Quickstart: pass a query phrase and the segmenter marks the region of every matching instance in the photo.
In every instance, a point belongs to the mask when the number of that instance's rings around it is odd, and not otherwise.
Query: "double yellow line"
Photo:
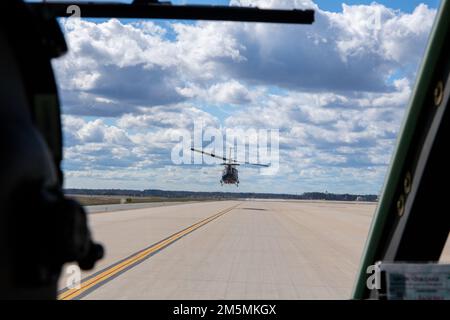
[[[102,285],[112,277],[117,275],[121,272],[123,272],[160,250],[168,246],[182,237],[192,232],[206,224],[214,220],[236,208],[240,204],[238,204],[223,210],[207,218],[184,229],[155,244],[150,247],[140,251],[117,264],[114,264],[98,274],[82,282],[80,287],[78,288],[69,289],[61,293],[58,297],[59,300],[71,300],[76,298],[88,291]]]

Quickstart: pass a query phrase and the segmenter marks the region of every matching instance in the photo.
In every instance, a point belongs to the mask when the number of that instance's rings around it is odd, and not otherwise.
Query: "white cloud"
[[[302,26],[242,23],[201,22],[191,25],[176,23],[169,26],[176,37],[171,40],[165,37],[166,30],[150,22],[144,23],[124,24],[114,18],[101,24],[75,19],[65,20],[64,24],[71,54],[55,63],[59,81],[68,113],[89,115],[114,116],[135,111],[136,105],[143,106],[165,105],[180,102],[194,96],[216,96],[219,102],[241,103],[250,100],[244,82],[279,86],[295,90],[302,89],[318,91],[394,91],[395,87],[385,81],[399,70],[409,74],[415,71],[436,11],[420,4],[411,14],[402,13],[377,4],[361,6],[349,6],[344,4],[342,14],[317,10],[314,26]],[[288,6],[291,1],[257,1],[258,5],[265,7]],[[297,7],[312,6],[307,1],[298,1],[294,3]],[[379,15],[379,26],[373,18]]]
[[[232,81],[212,85],[208,90],[206,99],[209,99],[213,101],[217,101],[219,103],[242,104],[247,103],[251,101],[251,95],[248,89],[242,84],[235,80],[230,80]]]
[[[260,83],[273,84],[290,88],[304,88],[322,91],[336,90],[355,91],[378,91],[395,90],[385,81],[395,72],[401,71],[410,73],[415,71],[419,60],[422,55],[428,34],[436,11],[422,4],[413,13],[402,13],[377,4],[361,6],[353,6],[343,5],[343,13],[331,13],[320,10],[316,11],[316,20],[313,26],[289,26],[262,24],[247,24],[243,27],[233,25],[228,28],[228,32],[246,47],[240,53],[245,58],[238,63],[223,63],[223,72],[230,70],[233,76]],[[375,18],[379,16],[379,26]]]
[[[113,183],[115,175],[129,176],[120,183],[142,187],[149,178],[171,188],[182,183],[193,188],[217,182],[218,170],[171,166],[169,155],[174,136],[179,136],[186,129],[192,130],[194,119],[208,126],[232,128],[241,127],[280,129],[281,163],[278,183],[287,182],[311,191],[315,188],[334,186],[344,189],[378,190],[393,148],[405,107],[411,94],[411,88],[436,10],[420,5],[411,13],[404,13],[375,3],[358,6],[343,5],[342,13],[322,11],[311,1],[266,0],[254,1],[232,1],[232,5],[254,5],[273,8],[316,8],[316,22],[311,26],[276,25],[270,24],[210,22],[156,24],[152,22],[138,23],[124,23],[114,19],[100,23],[69,18],[64,25],[71,53],[55,63],[65,114],[64,121],[66,169],[69,177],[75,181],[104,178],[105,184]],[[267,185],[267,178],[258,177],[251,169],[242,172],[252,179],[252,185]],[[110,120],[86,118],[80,116],[110,117]]]
[[[179,105],[163,106],[159,106],[151,108],[144,108],[140,109],[138,114],[126,114],[119,118],[117,122],[119,127],[126,129],[138,128],[143,129],[156,127],[163,128],[175,128],[191,129],[195,121],[201,122],[206,126],[217,126],[219,123],[215,117],[208,113],[188,104],[177,104]]]

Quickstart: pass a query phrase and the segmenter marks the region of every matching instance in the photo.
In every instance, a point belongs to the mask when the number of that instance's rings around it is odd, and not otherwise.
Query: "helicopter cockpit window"
[[[107,254],[95,270],[80,276],[81,290],[67,289],[72,270],[68,265],[60,283],[62,298],[111,299],[349,299],[366,238],[439,4],[437,0],[405,1],[369,1],[199,0],[192,3],[232,6],[257,6],[261,8],[314,10],[314,24],[300,24],[146,19],[87,18],[73,8],[79,15],[59,20],[70,50],[65,56],[53,61],[61,100],[63,117],[65,192],[85,204],[90,216],[94,235],[107,247]],[[102,274],[96,285],[82,290],[88,276]],[[171,1],[175,5],[186,1]]]

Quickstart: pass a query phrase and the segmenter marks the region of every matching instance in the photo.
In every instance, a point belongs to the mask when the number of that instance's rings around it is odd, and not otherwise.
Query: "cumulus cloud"
[[[422,4],[409,14],[375,3],[368,5],[342,5],[342,12],[326,12],[309,0],[232,0],[231,5],[254,5],[267,8],[316,8],[316,22],[311,26],[303,26],[248,23],[206,22],[182,23],[124,22],[114,19],[98,23],[77,19],[62,20],[71,52],[54,63],[63,103],[66,170],[73,181],[86,181],[103,176],[110,184],[116,171],[133,178],[126,180],[131,184],[145,176],[158,181],[170,176],[177,187],[177,179],[186,179],[186,185],[201,184],[205,189],[210,181],[216,181],[218,172],[171,166],[170,151],[174,144],[173,137],[182,135],[184,129],[192,130],[195,120],[209,127],[280,129],[281,165],[277,181],[306,182],[305,191],[333,184],[343,189],[357,185],[364,190],[378,191],[393,148],[403,114],[436,11]],[[248,177],[265,185],[268,180],[242,168]],[[198,178],[199,170],[209,178]]]
[[[117,122],[120,127],[127,129],[137,128],[144,129],[150,129],[155,127],[164,128],[173,128],[192,129],[195,121],[197,121],[205,126],[218,126],[219,122],[214,116],[191,105],[181,104],[182,105],[164,106],[160,106],[141,110],[140,114],[135,115],[131,113],[126,114],[119,118]]]
[[[243,104],[247,103],[251,101],[251,95],[248,89],[242,84],[234,80],[231,81],[212,85],[207,92],[208,96],[207,98],[220,103]]]
[[[167,30],[150,22],[126,24],[114,19],[101,23],[96,23],[75,19],[68,19],[63,23],[71,50],[68,56],[55,63],[59,81],[68,113],[116,116],[134,110],[136,105],[144,106],[165,105],[179,102],[196,95],[213,96],[220,102],[241,103],[250,100],[244,82],[285,87],[289,89],[304,89],[318,91],[395,91],[394,85],[386,80],[398,72],[409,73],[414,72],[421,56],[435,13],[425,5],[420,5],[411,13],[402,13],[375,3],[371,5],[348,6],[344,4],[341,14],[317,10],[314,26],[276,25],[271,24],[203,22],[188,25],[179,23],[168,25],[168,29],[176,35],[174,40],[165,37]],[[298,7],[313,6],[307,1],[265,1],[253,2],[260,7],[286,6],[290,4]]]
[[[58,60],[54,64],[63,99],[65,111],[71,114],[107,116],[117,116],[127,112],[134,112],[137,106],[150,106],[177,103],[185,99],[178,89],[177,71],[176,64],[167,51],[171,44],[163,38],[164,30],[151,23],[136,23],[132,25],[124,24],[114,19],[99,24],[78,19],[68,19],[63,21],[63,25],[70,50],[68,55]]]
[[[343,13],[334,13],[316,10],[316,20],[313,26],[302,26],[261,24],[229,25],[225,31],[245,47],[239,51],[241,57],[237,63],[220,62],[222,72],[230,72],[233,76],[255,82],[287,87],[293,89],[304,89],[320,91],[370,91],[381,92],[394,89],[386,80],[394,73],[400,70],[404,72],[414,72],[422,55],[428,34],[436,11],[422,4],[411,13],[403,13],[375,3],[371,5],[350,6],[343,4]],[[279,3],[275,1],[257,1],[256,4],[271,7]],[[299,1],[299,7],[305,7],[305,1]],[[207,36],[199,32],[198,37]]]

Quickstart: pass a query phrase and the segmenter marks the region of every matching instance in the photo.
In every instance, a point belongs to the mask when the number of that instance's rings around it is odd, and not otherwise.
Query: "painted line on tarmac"
[[[82,298],[106,283],[110,281],[139,264],[183,237],[212,221],[231,211],[240,205],[241,203],[225,209],[182,230],[144,249],[139,251],[120,261],[88,277],[83,280],[79,288],[65,289],[61,290],[58,296],[58,300],[76,300]]]

